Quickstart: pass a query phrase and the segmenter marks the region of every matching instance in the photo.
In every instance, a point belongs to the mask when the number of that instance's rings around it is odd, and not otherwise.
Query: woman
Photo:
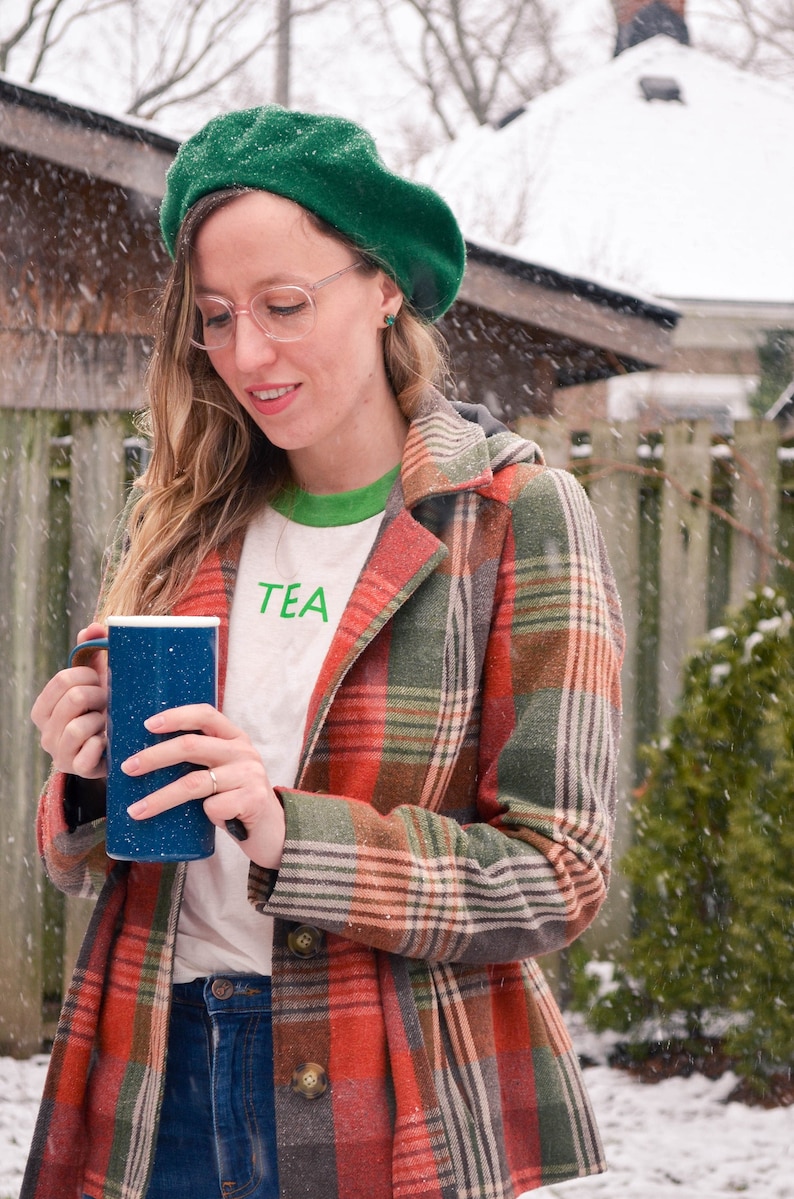
[[[210,1197],[500,1197],[603,1169],[599,1139],[566,1031],[535,958],[569,943],[594,919],[606,892],[614,798],[622,632],[615,588],[589,504],[569,474],[546,469],[538,450],[475,409],[449,404],[433,386],[444,373],[432,322],[452,304],[464,270],[464,245],[451,212],[435,193],[388,172],[368,135],[350,122],[267,107],[220,116],[182,147],[169,173],[160,224],[174,265],[165,290],[149,382],[153,458],[131,501],[100,604],[99,620],[112,613],[210,613],[222,618],[221,708],[186,707],[159,714],[149,727],[176,736],[130,758],[124,769],[138,775],[179,760],[196,764],[192,772],[132,808],[139,820],[198,796],[220,831],[214,858],[174,867],[109,862],[103,851],[106,689],[99,666],[65,669],[46,685],[32,712],[56,768],[39,806],[40,843],[51,878],[67,892],[100,894],[59,1029],[22,1196]]]

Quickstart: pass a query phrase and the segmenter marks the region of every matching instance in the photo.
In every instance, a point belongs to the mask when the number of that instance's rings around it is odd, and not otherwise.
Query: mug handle
[[[73,660],[82,650],[99,649],[109,649],[109,641],[107,637],[85,641],[75,646],[70,652],[68,662],[70,668],[73,664]]]

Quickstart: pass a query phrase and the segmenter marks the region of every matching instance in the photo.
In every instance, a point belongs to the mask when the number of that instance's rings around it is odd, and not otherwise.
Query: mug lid
[[[107,621],[108,626],[139,627],[160,627],[169,628],[217,626],[221,623],[219,616],[180,616],[158,615],[145,615],[141,616],[108,616]]]

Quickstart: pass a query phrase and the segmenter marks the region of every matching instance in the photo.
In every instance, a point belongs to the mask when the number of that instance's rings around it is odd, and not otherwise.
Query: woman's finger
[[[106,745],[106,716],[104,712],[95,710],[86,712],[68,722],[56,736],[51,731],[42,735],[42,746],[51,756],[56,769],[71,773],[82,774],[81,767],[95,768],[105,751]]]
[[[247,737],[213,706],[205,704],[197,704],[167,710],[148,719],[144,723],[149,732],[156,734],[159,739],[154,745],[147,746],[121,763],[121,769],[130,776],[143,775],[159,769],[184,763],[214,767],[229,759],[230,754],[236,758],[259,760],[255,750]]]
[[[48,681],[35,701],[31,710],[31,717],[34,723],[41,730],[51,721],[57,707],[65,700],[72,705],[72,713],[81,709],[85,710],[96,705],[96,695],[88,696],[80,692],[74,696],[75,688],[101,688],[101,682],[95,669],[88,666],[77,666],[60,671]],[[104,703],[104,690],[103,689],[102,703]]]
[[[121,769],[128,776],[135,777],[168,767],[187,764],[209,768],[220,764],[224,757],[228,752],[228,743],[218,738],[209,736],[199,731],[193,730],[186,733],[165,738],[157,743],[142,749],[119,764]]]
[[[144,751],[121,764],[125,773],[135,777],[145,775],[162,768],[187,762],[203,768],[192,769],[162,787],[156,788],[157,777],[153,775],[151,795],[131,806],[130,814],[136,817],[154,815],[194,799],[211,800],[222,793],[227,795],[232,792],[254,810],[272,790],[263,763],[251,743],[242,738],[234,747],[233,756],[229,757],[229,743],[193,733],[172,739]],[[190,757],[184,757],[183,744],[187,746]]]
[[[240,731],[217,709],[208,703],[184,705],[180,707],[168,709],[153,715],[143,722],[150,732],[164,735],[183,731],[198,730],[207,735],[219,737],[236,738]]]
[[[62,772],[80,776],[85,779],[99,779],[107,776],[107,738],[103,728],[101,732],[86,739],[72,759],[69,768]]]

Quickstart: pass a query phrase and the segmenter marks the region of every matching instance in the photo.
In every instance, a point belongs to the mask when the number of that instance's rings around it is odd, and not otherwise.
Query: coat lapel
[[[316,683],[309,706],[303,752],[298,774],[299,781],[313,752],[329,708],[346,673],[375,636],[449,553],[446,546],[413,513],[426,500],[490,485],[493,477],[485,435],[480,427],[460,417],[438,393],[428,389],[409,428],[403,455],[400,475],[392,491],[376,542],[351,596]]]
[[[431,533],[416,522],[403,506],[401,498],[399,509],[391,520],[388,511],[378,538],[347,605],[315,685],[309,707],[299,778],[314,749],[328,710],[348,670],[384,625],[447,555],[447,548]]]

